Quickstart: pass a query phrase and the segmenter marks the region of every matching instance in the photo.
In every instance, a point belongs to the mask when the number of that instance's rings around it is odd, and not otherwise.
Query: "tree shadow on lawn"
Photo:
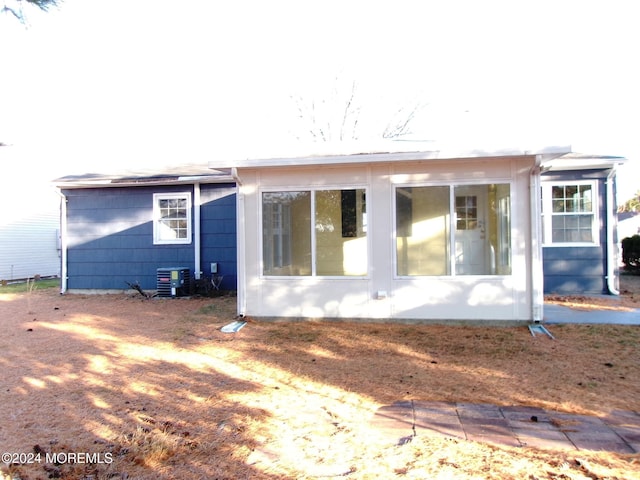
[[[355,445],[369,444],[371,431],[365,427],[380,406],[407,399],[532,406],[578,413],[603,414],[614,408],[640,410],[638,388],[639,330],[632,327],[554,326],[555,341],[545,337],[532,337],[527,329],[338,323],[334,322],[272,323],[251,321],[237,334],[220,334],[219,328],[233,319],[234,299],[145,301],[117,296],[94,298],[50,297],[43,305],[32,301],[33,311],[0,318],[5,337],[0,342],[4,354],[0,362],[6,374],[6,387],[0,391],[0,403],[13,407],[0,410],[0,440],[6,451],[30,452],[36,444],[45,451],[95,452],[112,454],[112,464],[58,466],[68,478],[81,477],[96,470],[98,479],[117,473],[143,478],[230,477],[271,478],[296,477],[301,472],[328,473],[318,466],[341,465],[331,474],[344,474],[350,467],[343,458],[353,458],[366,465],[368,452],[344,454]],[[42,465],[18,467],[20,472],[40,471]]]
[[[260,358],[302,376],[360,394],[382,404],[409,399],[533,406],[582,414],[603,415],[614,409],[640,410],[640,378],[636,362],[640,355],[640,328],[620,326],[555,326],[556,341],[544,336],[532,337],[526,327],[482,327],[422,325],[343,324],[330,322],[275,324],[256,322],[247,328],[247,335],[251,332],[254,351],[260,349]]]
[[[5,374],[0,399],[0,443],[2,451],[39,455],[39,461],[31,464],[8,466],[10,472],[23,478],[51,475],[66,478],[112,478],[204,478],[227,477],[231,471],[234,477],[273,478],[264,472],[247,465],[246,459],[255,444],[250,418],[263,418],[269,414],[262,409],[248,407],[240,401],[243,395],[260,390],[260,385],[228,375],[224,370],[233,366],[231,358],[216,358],[177,346],[171,340],[171,326],[162,320],[163,305],[155,305],[147,318],[159,323],[142,335],[138,320],[113,315],[106,316],[84,311],[81,298],[55,299],[57,307],[36,305],[29,314],[1,318],[0,322],[5,333],[0,345],[3,351],[0,363]],[[66,461],[59,465],[44,463],[52,454],[80,453],[93,455],[93,464]],[[135,306],[141,315],[150,304],[142,303]]]

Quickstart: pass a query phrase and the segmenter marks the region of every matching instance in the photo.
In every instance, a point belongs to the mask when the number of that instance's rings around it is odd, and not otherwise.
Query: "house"
[[[185,265],[196,277],[213,275],[214,269],[225,276],[221,288],[238,290],[238,314],[266,318],[307,319],[315,318],[408,321],[457,321],[516,322],[543,321],[543,291],[616,291],[615,248],[609,248],[609,238],[615,239],[615,221],[609,218],[615,211],[615,167],[622,158],[575,155],[568,146],[537,149],[395,151],[212,161],[209,165],[185,165],[169,169],[112,175],[88,175],[61,178],[56,182],[65,199],[63,215],[63,291],[124,290],[127,282],[138,282],[145,290],[157,287],[157,269]]]
[[[47,178],[38,172],[30,172],[26,176],[22,168],[30,163],[25,159],[26,154],[16,147],[0,144],[0,160],[3,166],[3,171],[0,177],[0,189],[5,199],[0,222],[0,281],[6,282],[19,281],[38,276],[43,277],[56,277],[60,275],[60,234],[59,197]]]
[[[62,256],[62,291],[120,291],[128,289],[127,283],[137,284],[144,289],[156,290],[159,268],[186,267],[195,279],[215,275],[219,278],[218,289],[236,290],[236,209],[234,180],[228,175],[217,173],[203,165],[182,165],[178,168],[165,168],[121,172],[114,175],[90,174],[64,177],[55,181],[64,200],[62,204],[62,229],[63,233]]]
[[[574,294],[618,294],[619,247],[615,182],[616,167],[626,161],[623,157],[588,155],[569,153],[544,163],[541,177],[543,265],[545,293]]]
[[[584,235],[581,215],[569,218],[571,189],[564,189],[566,223],[560,228],[553,202],[549,211],[547,189],[554,197],[561,182],[580,176],[569,184],[592,185],[591,209],[598,209],[590,224],[595,238],[566,242],[572,247],[581,247],[580,255],[597,245],[600,251],[580,264],[580,279],[573,285],[583,291],[594,289],[592,276],[606,275],[612,290],[614,281],[606,239],[613,227],[603,203],[612,193],[613,166],[620,160],[605,159],[592,165],[593,157],[578,157],[567,147],[534,150],[456,151],[443,150],[240,160],[233,162],[211,162],[213,168],[231,168],[238,183],[238,313],[257,317],[312,318],[387,319],[394,321],[436,320],[537,321],[543,320],[543,258],[551,271],[552,289],[560,285],[561,262],[570,252],[556,236],[561,229],[569,239],[575,227]],[[587,208],[588,188],[579,188],[583,210]],[[542,169],[548,170],[542,185]],[[563,176],[562,167],[571,170]],[[576,218],[580,226],[571,227]],[[543,256],[543,231],[546,249]]]

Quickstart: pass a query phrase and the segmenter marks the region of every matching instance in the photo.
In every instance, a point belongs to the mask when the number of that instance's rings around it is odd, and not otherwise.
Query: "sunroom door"
[[[454,194],[455,222],[455,271],[457,275],[476,275],[489,274],[490,248],[487,232],[487,202],[486,185],[455,187]]]

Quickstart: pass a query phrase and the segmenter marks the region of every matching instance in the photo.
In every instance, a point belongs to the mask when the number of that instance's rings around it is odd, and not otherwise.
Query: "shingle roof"
[[[177,164],[173,166],[164,166],[127,169],[105,173],[88,173],[64,176],[53,180],[54,184],[63,188],[103,186],[119,186],[149,184],[180,184],[197,182],[204,183],[219,183],[234,182],[228,170],[213,170],[205,164]]]

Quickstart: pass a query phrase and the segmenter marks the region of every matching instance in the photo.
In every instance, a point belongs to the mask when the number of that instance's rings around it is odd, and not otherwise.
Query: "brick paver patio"
[[[417,436],[446,436],[500,445],[556,449],[607,451],[619,453],[640,453],[640,415],[634,412],[614,411],[604,418],[555,412],[533,407],[503,406],[480,404],[410,401],[398,401],[392,405],[380,407],[372,421],[373,426],[394,443],[403,443]]]

